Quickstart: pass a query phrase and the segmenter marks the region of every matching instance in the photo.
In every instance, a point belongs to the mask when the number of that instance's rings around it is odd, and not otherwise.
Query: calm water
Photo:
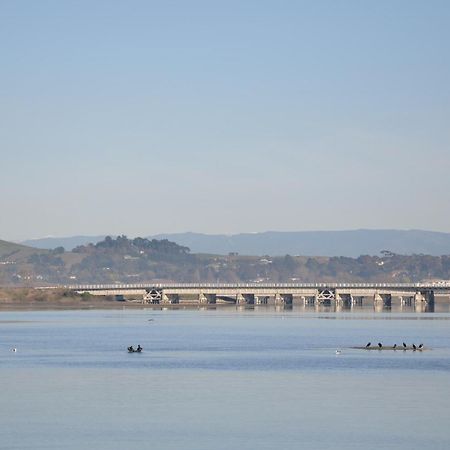
[[[164,449],[213,450],[238,448],[242,450],[269,449],[450,449],[450,433],[448,421],[450,409],[450,313],[303,313],[265,308],[255,311],[226,309],[209,311],[161,311],[149,310],[34,312],[0,312],[0,371],[2,383],[0,410],[0,449]],[[433,350],[418,352],[357,350],[349,348],[369,341],[389,344],[423,342]],[[128,354],[125,347],[143,345],[143,354]],[[342,349],[340,356],[335,353],[337,347]],[[16,354],[9,350],[17,346]]]

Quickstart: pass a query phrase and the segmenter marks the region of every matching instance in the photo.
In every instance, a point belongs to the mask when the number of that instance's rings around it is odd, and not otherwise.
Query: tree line
[[[142,238],[129,239],[124,235],[114,238],[109,236],[97,243],[80,246],[68,253],[62,247],[46,252],[39,251],[14,264],[0,264],[0,283],[4,285],[56,283],[60,284],[87,283],[180,282],[203,282],[207,283],[228,282],[292,283],[328,281],[347,282],[417,282],[433,279],[450,279],[450,255],[438,256],[420,255],[399,255],[386,250],[376,256],[362,255],[357,258],[343,257],[315,257],[286,255],[281,257],[260,256],[242,256],[234,253],[226,256],[197,254],[191,254],[189,248],[167,240],[150,240]]]

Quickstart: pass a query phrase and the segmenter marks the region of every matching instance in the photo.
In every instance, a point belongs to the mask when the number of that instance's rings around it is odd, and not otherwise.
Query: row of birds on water
[[[417,346],[414,344],[412,344],[413,351],[414,350],[422,350],[423,348],[423,344],[421,344],[418,346]],[[404,341],[402,344],[402,347],[398,347],[400,348],[407,349],[407,345]],[[377,344],[378,348],[382,349],[383,347],[382,343],[378,342],[380,343]],[[366,346],[366,348],[370,348],[372,344],[370,343],[372,342],[368,342],[368,343]],[[398,348],[397,347],[397,344],[395,344],[391,347],[394,349]]]
[[[386,348],[396,350],[398,347],[398,349],[407,350],[408,348],[407,344],[403,341],[402,346],[397,346],[397,344],[392,345],[394,346],[384,347]],[[365,348],[368,349],[374,348],[378,347],[379,350],[383,349],[383,345],[380,341],[377,345],[372,346],[372,342],[368,342]],[[424,349],[424,345],[422,344],[421,344],[417,346],[413,343],[411,347],[413,351],[419,350],[420,351]],[[342,353],[342,350],[338,348],[337,350],[336,348],[336,354],[338,355]]]

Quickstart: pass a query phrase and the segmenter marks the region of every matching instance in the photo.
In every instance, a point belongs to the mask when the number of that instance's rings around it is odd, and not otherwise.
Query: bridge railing
[[[309,283],[153,283],[122,284],[90,284],[68,285],[61,286],[64,288],[78,291],[83,290],[87,291],[92,290],[115,290],[122,289],[126,290],[133,289],[154,289],[158,290],[171,288],[176,289],[235,289],[244,288],[271,289],[286,288],[293,289],[314,288],[323,289],[330,288],[335,289],[344,288],[355,289],[359,288],[374,289],[399,289],[403,288],[408,289],[434,289],[439,288],[446,289],[450,288],[450,283],[436,282],[438,283],[327,283],[323,282]]]

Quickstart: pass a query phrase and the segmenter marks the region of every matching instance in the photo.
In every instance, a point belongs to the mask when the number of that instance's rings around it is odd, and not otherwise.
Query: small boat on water
[[[127,349],[129,353],[133,353],[138,352],[136,353],[141,353],[143,349],[139,344],[138,346],[135,350],[133,347],[134,346],[129,346]]]

